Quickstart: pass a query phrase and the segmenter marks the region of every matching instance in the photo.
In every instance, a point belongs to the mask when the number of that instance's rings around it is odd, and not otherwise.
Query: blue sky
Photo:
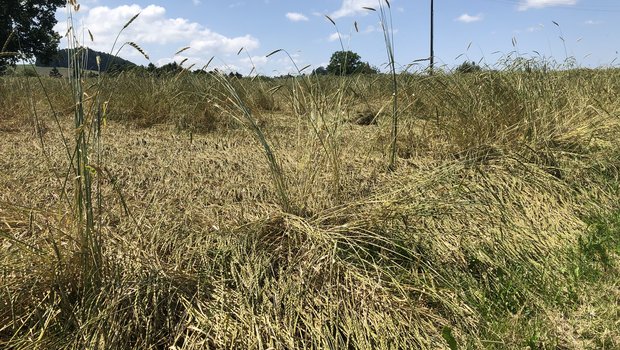
[[[200,68],[215,56],[210,67],[235,70],[247,75],[254,66],[260,74],[271,75],[285,74],[294,70],[291,60],[282,53],[266,58],[267,54],[277,49],[286,49],[299,68],[309,65],[313,68],[327,64],[332,53],[341,49],[338,32],[346,49],[356,52],[372,65],[383,68],[387,58],[378,13],[362,9],[368,7],[378,8],[379,0],[184,0],[171,1],[151,0],[82,0],[79,12],[74,14],[75,28],[87,28],[93,34],[94,42],[82,30],[83,44],[102,51],[110,51],[114,39],[125,23],[135,14],[141,14],[121,35],[120,42],[133,41],[145,49],[154,64],[159,65],[174,61]],[[435,0],[435,54],[437,65],[453,67],[467,59],[493,65],[504,55],[514,52],[526,57],[540,55],[562,61],[568,56],[574,57],[580,66],[593,67],[620,64],[620,0]],[[429,57],[429,0],[390,0],[396,61],[399,67],[406,67],[415,61]],[[131,47],[124,47],[120,55],[139,64],[149,63]],[[66,9],[59,9],[57,16],[59,23],[56,29],[63,34],[67,31]],[[330,16],[337,24],[338,30],[324,15]],[[426,62],[421,62],[413,69],[425,67]],[[187,46],[191,47],[175,56],[177,51]],[[354,22],[358,25],[359,33],[354,30]]]

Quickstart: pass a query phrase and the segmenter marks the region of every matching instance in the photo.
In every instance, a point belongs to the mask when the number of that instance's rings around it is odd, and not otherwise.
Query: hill
[[[134,67],[137,65],[132,62],[116,56],[106,53],[93,50],[89,48],[81,48],[75,51],[79,55],[84,55],[84,61],[86,64],[86,69],[95,71],[99,70],[96,59],[98,55],[100,58],[100,65],[101,71],[106,71],[121,68],[125,69]],[[51,67],[68,68],[69,64],[69,56],[71,50],[67,49],[57,51],[59,52],[49,61],[43,61],[38,58],[34,64],[38,67]]]

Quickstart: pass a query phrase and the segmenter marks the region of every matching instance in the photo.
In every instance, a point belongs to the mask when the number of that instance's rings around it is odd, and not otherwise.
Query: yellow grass
[[[44,79],[42,84],[21,78],[0,78],[0,105],[0,297],[0,347],[20,349],[93,348],[263,349],[326,348],[371,349],[448,348],[443,334],[448,327],[461,348],[616,348],[620,346],[618,252],[612,244],[596,244],[590,218],[609,215],[617,209],[620,156],[620,107],[613,88],[620,82],[618,70],[577,71],[550,72],[485,72],[473,75],[399,76],[399,130],[395,171],[388,171],[391,138],[389,77],[308,78],[225,81],[186,72],[168,79],[125,75],[102,82],[84,81],[85,93],[107,103],[107,123],[101,135],[101,150],[91,146],[89,164],[95,193],[100,190],[102,201],[95,204],[95,228],[103,253],[99,287],[85,286],[84,251],[76,229],[73,176],[63,138],[73,147],[71,86],[62,80]],[[280,188],[260,137],[269,142],[285,185]],[[378,116],[376,126],[351,123],[357,112],[370,110]],[[86,121],[91,120],[98,103],[85,98]],[[589,261],[590,248],[601,246],[610,259],[596,252]],[[238,109],[240,102],[250,110],[252,121]],[[290,207],[283,205],[281,191],[285,191]],[[51,109],[42,89],[50,94]]]

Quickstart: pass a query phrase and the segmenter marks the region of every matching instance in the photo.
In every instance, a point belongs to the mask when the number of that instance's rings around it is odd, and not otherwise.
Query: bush
[[[24,67],[23,71],[21,73],[22,76],[29,77],[37,77],[38,75],[37,71],[33,68],[29,67]]]
[[[470,61],[466,61],[456,68],[456,72],[459,73],[473,73],[480,72],[482,71],[482,67],[480,67],[477,63],[473,61],[469,62]]]
[[[49,72],[49,77],[58,78],[62,78],[63,76],[58,70],[56,67],[52,67],[54,68]]]

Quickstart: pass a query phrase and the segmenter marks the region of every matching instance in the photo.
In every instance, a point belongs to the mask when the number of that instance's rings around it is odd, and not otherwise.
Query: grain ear
[[[137,43],[133,42],[129,41],[131,42],[127,42],[126,44],[132,47],[140,53],[148,60],[150,59],[149,55],[146,52],[146,51],[141,48]]]
[[[126,29],[131,23],[137,19],[140,14],[140,12],[136,14],[123,26],[122,30]]]

